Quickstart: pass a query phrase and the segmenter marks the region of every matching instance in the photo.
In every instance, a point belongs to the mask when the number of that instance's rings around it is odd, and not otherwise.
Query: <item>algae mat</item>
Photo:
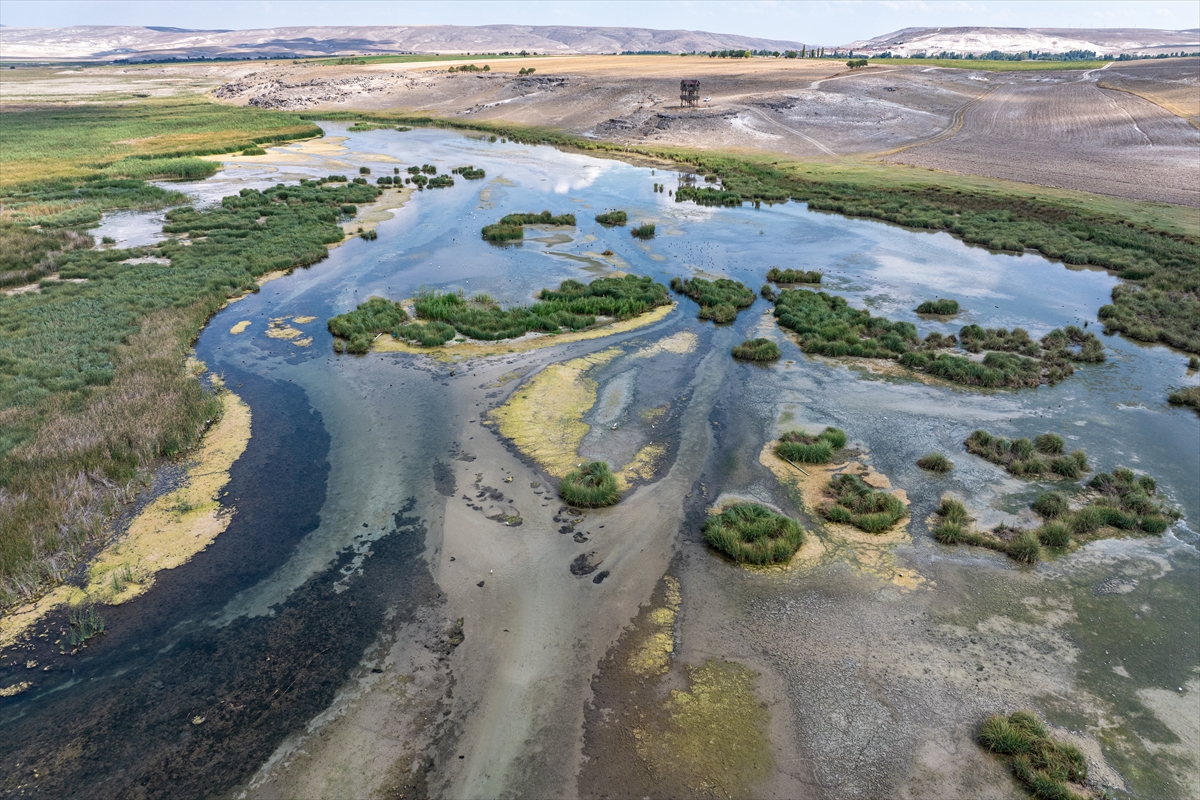
[[[579,447],[590,428],[581,418],[596,403],[598,383],[584,374],[591,368],[608,363],[624,352],[618,348],[611,348],[593,354],[548,366],[526,385],[518,390],[510,400],[490,415],[502,435],[509,439],[524,453],[535,460],[554,477],[561,478],[577,466]]]
[[[8,646],[46,614],[60,605],[80,606],[97,603],[119,604],[145,593],[153,585],[157,571],[178,567],[206,548],[229,524],[229,511],[222,508],[217,499],[220,491],[229,481],[231,467],[245,450],[251,436],[251,411],[237,395],[226,392],[223,416],[205,435],[198,450],[188,464],[186,476],[180,487],[151,501],[132,521],[124,535],[101,551],[90,564],[85,586],[60,586],[38,600],[16,609],[0,620],[0,647]]]

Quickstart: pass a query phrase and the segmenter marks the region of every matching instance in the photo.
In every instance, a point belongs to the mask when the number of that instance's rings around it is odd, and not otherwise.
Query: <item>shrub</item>
[[[369,167],[363,166],[359,168],[359,175],[367,175],[371,174],[371,170]]]
[[[1047,492],[1040,495],[1031,506],[1034,511],[1044,518],[1053,519],[1066,515],[1069,511],[1069,505],[1065,496],[1057,492]]]
[[[745,503],[732,506],[721,513],[709,517],[704,526],[703,537],[706,543],[723,552],[738,563],[770,564],[787,562],[804,543],[804,532],[796,521],[772,511],[758,504]]]
[[[733,358],[755,361],[773,361],[781,358],[781,352],[779,347],[774,341],[763,338],[759,338],[751,340],[746,340],[732,349]]]
[[[941,453],[937,452],[932,452],[922,457],[917,460],[917,465],[923,469],[933,472],[942,474],[950,472],[954,467],[953,463],[948,457]]]
[[[346,216],[352,216],[356,215],[357,211],[357,207],[352,204],[345,204],[340,207],[341,213]]]
[[[1068,547],[1071,541],[1071,531],[1068,523],[1057,521],[1045,523],[1036,533],[1040,543],[1050,548],[1061,549]]]
[[[655,235],[656,228],[654,224],[646,223],[632,229],[631,230],[631,234],[634,238],[645,239],[653,238]]]
[[[408,316],[400,304],[381,297],[372,297],[352,311],[332,318],[326,323],[330,333],[344,341],[343,347],[346,352],[360,354],[368,352],[371,343],[379,334],[393,330],[401,323],[408,320]]]
[[[372,241],[377,240],[378,236],[378,232],[374,229],[362,231],[359,235],[360,238],[365,240]]]
[[[600,224],[608,226],[624,226],[627,222],[627,212],[620,210],[607,212],[595,215],[595,220]]]
[[[937,300],[925,301],[917,307],[916,312],[922,314],[950,316],[959,313],[959,305],[957,301],[949,299],[939,299]]]
[[[614,505],[618,500],[620,495],[616,478],[612,474],[606,462],[597,461],[584,464],[564,477],[560,485],[560,495],[569,505],[586,508],[593,508]]]
[[[850,512],[850,524],[870,533],[879,533],[885,531],[907,515],[907,507],[897,497],[887,492],[873,489],[863,482],[858,476],[850,474],[838,474],[826,486],[826,494],[832,498],[832,503],[825,506],[822,511],[829,520],[831,512],[844,519],[846,512],[832,512],[833,508],[841,507]]]

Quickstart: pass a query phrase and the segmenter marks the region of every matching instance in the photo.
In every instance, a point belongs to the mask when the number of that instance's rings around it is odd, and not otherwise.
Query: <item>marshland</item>
[[[37,266],[67,235],[48,230],[26,244],[29,292],[1,296],[19,369],[4,361],[6,390],[36,399],[76,382],[98,396],[128,378],[90,375],[88,350],[65,333],[55,343],[81,366],[48,374],[39,319],[109,302],[97,336],[115,352],[164,365],[193,343],[205,382],[178,380],[187,426],[221,414],[222,390],[250,407],[251,433],[216,497],[227,526],[206,547],[127,601],[54,609],[0,652],[0,688],[25,686],[0,700],[3,786],[9,792],[296,795],[320,777],[337,793],[601,795],[601,767],[625,774],[639,793],[698,793],[696,785],[744,796],[1016,796],[1021,789],[996,746],[1041,749],[1048,771],[1076,760],[1045,737],[1074,736],[1092,771],[1133,797],[1187,797],[1187,713],[1199,696],[1197,415],[1166,396],[1197,381],[1166,345],[1100,335],[1099,310],[1125,285],[1115,273],[965,243],[947,232],[816,212],[822,204],[676,200],[697,177],[686,163],[652,168],[508,136],[415,126],[350,130],[351,120],[318,124],[324,138],[282,144],[263,143],[266,155],[211,157],[209,178],[117,187],[137,215],[165,215],[161,239],[134,247],[82,243],[59,263]],[[902,364],[903,353],[983,364],[990,354],[1037,361],[1037,379],[952,380]],[[91,534],[90,547],[120,545],[122,528],[152,497],[170,498],[171,515],[188,516],[171,468],[152,472],[129,457],[130,474],[147,484],[116,510],[118,535]],[[485,175],[434,191],[318,179],[329,175],[443,175],[466,163]],[[821,274],[820,292],[782,286],[778,303],[750,290],[789,262]],[[977,429],[1048,466],[1017,476],[1011,459],[969,450]],[[128,337],[145,311],[128,298],[157,270],[146,295],[168,319]],[[604,711],[639,693],[642,740]],[[1006,550],[958,546],[972,532],[1019,530]],[[620,320],[611,327],[554,315],[554,330],[527,325],[540,303],[557,313]],[[521,244],[496,247],[482,228],[514,215]],[[722,719],[728,758],[692,757]],[[623,208],[629,221],[655,226],[653,239],[596,217]],[[931,296],[954,296],[955,318],[917,314]],[[210,270],[203,293],[184,281],[189,270]],[[1073,366],[1073,374],[1044,380],[1048,363]],[[5,470],[30,450],[6,443]],[[92,634],[73,655],[54,642]],[[929,747],[959,755],[932,768]],[[405,337],[422,352],[379,346]]]

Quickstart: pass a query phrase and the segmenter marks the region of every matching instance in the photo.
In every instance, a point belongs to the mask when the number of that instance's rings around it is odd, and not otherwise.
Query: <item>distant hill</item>
[[[1180,31],[1130,28],[1100,29],[948,27],[943,28],[908,28],[870,39],[856,41],[841,47],[868,54],[890,51],[894,56],[909,56],[921,53],[931,54],[949,51],[961,54],[980,54],[995,50],[1007,53],[1030,51],[1062,53],[1074,50],[1091,50],[1099,55],[1140,54],[1200,50],[1200,28]]]
[[[802,47],[803,43],[697,31],[612,27],[495,25],[475,26],[410,26],[287,27],[234,31],[201,31],[165,27],[77,26],[62,28],[2,28],[0,42],[5,60],[141,60],[165,58],[356,55],[415,52],[448,54],[520,51],[542,54],[590,54],[652,51],[672,53],[734,49],[785,51]]]

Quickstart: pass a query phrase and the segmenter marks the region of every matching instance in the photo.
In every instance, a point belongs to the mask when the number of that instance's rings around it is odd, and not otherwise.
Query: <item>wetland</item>
[[[1120,279],[1110,272],[966,244],[950,235],[817,211],[801,203],[675,202],[696,177],[545,146],[422,127],[408,131],[324,122],[325,139],[265,146],[265,154],[222,157],[215,176],[163,185],[190,198],[187,208],[125,212],[102,230],[129,231],[130,256],[188,264],[191,238],[256,236],[263,206],[313,214],[321,245],[368,220],[377,240],[352,235],[311,266],[278,276],[214,313],[193,347],[196,367],[231,395],[240,436],[222,449],[218,479],[197,488],[185,469],[164,472],[124,516],[88,606],[104,617],[104,630],[71,653],[59,646],[73,626],[62,607],[27,625],[0,652],[0,785],[8,795],[466,796],[1022,797],[1009,766],[1013,725],[1065,762],[1078,790],[1139,798],[1189,798],[1200,788],[1200,533],[1200,419],[1165,398],[1198,382],[1177,350],[1089,332]],[[984,350],[1016,337],[1040,362],[1011,380],[943,380],[900,365],[889,336],[922,357],[967,327]],[[1031,563],[987,547],[956,547],[936,532],[949,522],[962,530],[1067,530],[1070,547],[1032,537],[1044,556]],[[423,166],[447,174],[466,163],[479,178],[412,192],[318,178]],[[158,551],[138,543],[192,515],[207,522],[197,549],[150,570]],[[753,294],[773,263],[822,290],[784,288],[782,306]],[[80,258],[79,275],[98,280],[123,272],[113,248]],[[1071,527],[1097,499],[1107,498],[1104,538]],[[812,317],[836,317],[860,343],[860,354],[821,332]],[[1046,365],[1066,351],[1082,359],[1073,374],[1047,378]],[[917,313],[925,300],[952,295],[956,316]],[[633,236],[605,211],[617,208],[654,235]],[[1015,441],[1047,467],[1013,470]],[[954,460],[945,472],[917,466],[932,452]],[[1149,522],[1136,531],[1113,525],[1119,513]],[[780,358],[731,357],[746,345]],[[489,242],[484,225],[515,229]]]

